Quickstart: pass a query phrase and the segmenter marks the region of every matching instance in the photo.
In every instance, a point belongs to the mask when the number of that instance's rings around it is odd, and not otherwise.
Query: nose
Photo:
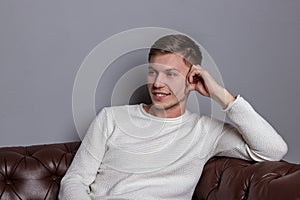
[[[162,74],[158,74],[155,78],[153,84],[154,87],[159,88],[164,86],[164,82]]]

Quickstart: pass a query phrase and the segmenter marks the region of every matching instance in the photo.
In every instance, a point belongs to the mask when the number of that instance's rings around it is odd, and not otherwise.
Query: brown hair
[[[193,40],[188,37],[184,35],[179,34],[177,35],[167,35],[160,38],[151,46],[148,56],[148,62],[150,62],[151,58],[156,55],[172,53],[177,53],[183,56],[184,61],[188,66],[200,64],[201,65],[202,58],[202,54],[199,47]]]

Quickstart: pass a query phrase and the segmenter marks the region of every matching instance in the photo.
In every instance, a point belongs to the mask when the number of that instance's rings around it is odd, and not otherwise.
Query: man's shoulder
[[[120,110],[121,111],[130,109],[130,110],[134,109],[138,109],[140,106],[140,104],[136,104],[132,105],[124,105],[112,106],[102,108],[105,109],[107,111],[116,111]]]
[[[99,113],[99,114],[104,113],[107,115],[122,115],[131,113],[132,114],[138,111],[139,110],[141,105],[140,104],[136,104],[134,105],[124,105],[114,106],[104,107]]]

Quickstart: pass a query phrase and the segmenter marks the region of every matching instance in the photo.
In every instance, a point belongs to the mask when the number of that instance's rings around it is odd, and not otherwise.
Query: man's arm
[[[201,94],[202,95],[210,98],[214,100],[220,104],[223,108],[226,108],[229,104],[235,100],[235,97],[229,92],[215,81],[215,80],[211,75],[208,70],[204,69],[199,65],[193,65],[190,71],[187,75],[187,90],[194,90]]]
[[[103,109],[94,120],[91,124],[71,164],[68,170],[63,178],[61,182],[59,195],[59,199],[67,200],[80,199],[84,200],[86,199],[90,199],[89,194],[90,190],[89,185],[95,180],[98,169],[99,168],[104,154],[106,149],[107,135],[107,118],[105,109]]]
[[[270,160],[279,160],[287,153],[287,146],[281,137],[268,122],[264,119],[252,108],[250,104],[241,97],[234,98],[233,95],[215,81],[215,80],[208,71],[204,69],[199,65],[193,65],[187,77],[187,90],[195,90],[204,96],[210,97],[221,105],[229,118],[233,123],[235,127],[228,124],[225,124],[222,134],[215,152],[216,155],[236,157],[247,159],[252,159],[257,161]],[[223,123],[215,120],[214,123]],[[221,124],[214,124],[217,126]]]
[[[236,100],[233,102],[224,110],[229,118],[233,124],[233,126],[229,124],[225,124],[222,133],[215,150],[214,155],[221,156],[226,156],[258,161],[276,161],[281,159],[286,154],[287,150],[287,145],[282,138],[270,124],[258,114],[248,102],[241,97],[239,95]]]

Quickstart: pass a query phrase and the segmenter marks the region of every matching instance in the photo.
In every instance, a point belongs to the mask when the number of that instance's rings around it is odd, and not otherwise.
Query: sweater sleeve
[[[90,191],[89,186],[95,179],[102,160],[104,154],[106,149],[107,135],[107,118],[105,109],[103,109],[92,122],[72,162],[61,182],[59,196],[58,198],[64,200],[69,200],[78,199],[85,200],[90,199],[89,194]]]
[[[243,97],[238,96],[235,101],[228,105],[228,107],[224,111],[233,124],[233,125],[225,123],[222,132],[215,150],[215,155],[219,156],[223,156],[234,157],[251,160],[260,161],[275,161],[279,160],[283,158],[287,151],[287,145],[282,138],[270,124],[258,114],[248,102],[242,98]]]

